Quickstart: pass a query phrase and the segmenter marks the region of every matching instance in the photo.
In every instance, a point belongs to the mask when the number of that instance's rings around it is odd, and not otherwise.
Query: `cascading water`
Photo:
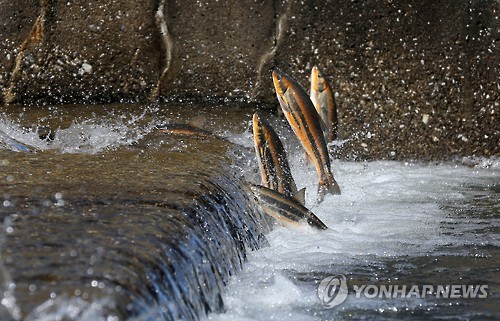
[[[242,273],[233,278],[224,297],[227,309],[225,314],[210,314],[209,320],[395,320],[415,318],[429,320],[455,319],[460,320],[476,320],[497,319],[500,315],[498,304],[500,285],[498,277],[500,262],[500,188],[499,184],[500,164],[499,159],[465,160],[455,162],[436,164],[377,161],[373,162],[357,162],[333,161],[333,167],[342,189],[342,196],[329,196],[319,205],[315,203],[315,170],[305,164],[303,152],[299,149],[291,157],[292,170],[298,187],[306,187],[308,191],[306,204],[330,227],[327,231],[317,231],[305,226],[301,232],[278,227],[268,235],[270,246],[251,253]],[[341,275],[346,277],[349,292],[346,301],[334,308],[324,308],[318,294],[319,283],[325,277]],[[379,297],[380,293],[372,297],[375,287],[406,284],[408,292],[412,285],[432,285],[435,291],[424,297]],[[444,297],[436,294],[437,285],[487,286],[487,298]],[[358,296],[353,286],[372,285],[372,291]]]
[[[169,117],[157,117],[154,110],[140,114],[117,112],[112,114],[61,120],[53,139],[40,139],[39,134],[30,127],[29,115],[21,114],[16,121],[12,115],[4,116],[0,125],[2,143],[0,152],[2,201],[0,208],[0,218],[4,223],[0,256],[4,278],[0,314],[3,320],[195,320],[207,312],[223,312],[222,291],[229,278],[241,269],[247,250],[260,247],[269,228],[242,188],[242,182],[236,175],[229,156],[233,144],[218,138],[175,137],[163,134],[153,129],[156,124],[169,121]],[[51,110],[47,117],[57,118],[65,111]]]
[[[308,320],[353,319],[358,320],[443,319],[494,319],[500,316],[498,271],[500,264],[498,159],[470,159],[438,164],[390,162],[359,162],[333,161],[333,169],[343,195],[326,197],[322,204],[315,204],[316,174],[305,162],[303,152],[284,123],[274,120],[287,150],[298,187],[307,187],[306,205],[331,228],[318,232],[306,226],[298,230],[288,230],[278,225],[268,235],[268,219],[261,217],[243,191],[241,180],[258,181],[251,134],[246,130],[254,110],[195,108],[207,117],[207,129],[223,135],[224,139],[161,135],[153,131],[155,125],[172,122],[185,122],[197,115],[189,108],[120,105],[71,108],[53,108],[26,111],[13,109],[0,117],[0,218],[3,223],[0,245],[1,292],[0,319],[5,320],[161,320],[206,318],[216,320]],[[483,299],[437,298],[435,294],[424,298],[357,298],[353,285],[392,285],[484,284],[488,286],[488,297]],[[323,307],[317,293],[319,282],[327,276],[345,275],[349,286],[348,300],[330,310]],[[37,126],[44,126],[45,134],[41,136]],[[237,144],[235,149],[227,140]]]

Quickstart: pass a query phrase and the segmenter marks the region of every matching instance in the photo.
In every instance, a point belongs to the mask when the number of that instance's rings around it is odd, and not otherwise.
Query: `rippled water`
[[[221,293],[230,276],[241,269],[247,251],[261,246],[268,227],[242,188],[242,182],[231,161],[231,155],[239,155],[230,142],[214,137],[190,137],[166,135],[153,129],[158,124],[189,120],[190,116],[173,106],[168,106],[161,112],[154,106],[136,106],[94,107],[76,106],[27,111],[14,109],[0,119],[1,142],[0,155],[0,220],[3,224],[0,246],[0,267],[3,298],[0,307],[0,319],[5,320],[175,320],[179,319],[194,320],[204,313],[224,310]],[[55,136],[46,138],[47,127],[55,131]],[[208,126],[213,125],[209,117],[220,117],[214,112],[208,116]],[[44,133],[39,132],[38,126],[43,126]]]
[[[321,233],[305,227],[298,231],[277,226],[266,237],[269,245],[257,250],[263,239],[259,232],[237,234],[244,229],[236,220],[239,215],[253,211],[245,197],[227,191],[237,191],[240,177],[255,182],[258,178],[251,136],[248,127],[254,107],[184,104],[178,105],[143,105],[76,106],[32,108],[8,107],[0,117],[0,214],[3,221],[1,275],[4,294],[0,311],[2,319],[54,320],[58,319],[99,320],[143,320],[168,319],[166,310],[179,309],[212,311],[207,318],[213,320],[338,320],[463,319],[500,319],[499,298],[500,240],[499,225],[500,163],[498,159],[470,159],[438,164],[389,162],[350,162],[334,160],[333,167],[343,195],[327,197],[320,205],[315,203],[316,173],[305,163],[303,153],[284,123],[274,120],[284,140],[298,187],[307,187],[307,205],[331,228]],[[402,298],[386,299],[356,298],[352,285],[416,285],[462,284],[488,285],[488,297],[484,299]],[[199,114],[206,115],[206,129],[216,132],[225,139],[203,139],[155,135],[153,129],[158,124],[188,121]],[[345,275],[350,291],[345,302],[331,309],[325,309],[317,295],[318,283],[330,275]],[[197,229],[182,251],[167,252],[180,245],[172,240],[186,237],[184,227],[193,220],[175,219],[175,227],[164,216],[177,217],[180,208],[190,208],[185,213],[199,223],[215,213],[228,222],[221,226],[211,221]],[[242,240],[245,245],[232,241],[207,251],[220,269],[216,279],[210,279],[206,258],[194,249],[221,236],[230,240]],[[217,195],[206,199],[200,198],[193,208],[193,195]],[[218,173],[220,162],[228,162],[225,173]],[[176,266],[175,261],[199,263]],[[194,278],[199,287],[187,287]],[[176,276],[175,268],[185,273]],[[196,301],[200,294],[206,301]],[[228,199],[232,204],[224,208]]]
[[[271,232],[268,238],[271,246],[251,253],[243,273],[233,278],[224,298],[227,308],[226,314],[209,316],[210,320],[391,320],[411,319],[440,320],[444,319],[475,320],[498,319],[500,315],[500,197],[500,163],[498,159],[482,160],[475,168],[453,163],[433,164],[389,162],[384,161],[361,163],[333,161],[342,190],[342,196],[329,196],[320,206],[314,203],[316,186],[312,183],[314,174],[302,161],[303,155],[295,153],[292,163],[298,187],[306,186],[309,191],[307,204],[331,229],[321,232],[306,228],[300,233],[280,227]],[[488,285],[487,299],[451,299],[437,298],[435,293],[424,298],[357,298],[352,285],[392,285],[408,285],[408,291],[412,285]],[[317,293],[319,282],[326,276],[346,275],[349,292],[347,300],[339,306],[329,309],[323,307]]]

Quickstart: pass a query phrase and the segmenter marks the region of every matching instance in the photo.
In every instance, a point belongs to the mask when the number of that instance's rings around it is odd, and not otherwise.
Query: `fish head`
[[[261,191],[260,186],[252,183],[248,183],[247,187],[248,187],[254,199],[257,203],[260,203],[261,199],[260,200],[261,195]]]
[[[278,69],[274,69],[272,73],[273,81],[276,93],[281,106],[285,113],[291,111],[290,107],[289,107],[291,103],[290,98],[291,97],[289,92],[291,91],[293,86],[291,78],[285,73]]]
[[[254,141],[256,146],[260,146],[263,144],[264,136],[263,128],[262,123],[262,116],[260,113],[256,112],[253,116],[253,129]]]
[[[261,113],[257,112],[253,116],[253,132],[255,145],[262,149],[264,148],[268,148],[268,146],[274,139],[273,134],[273,130],[271,125],[265,117]]]
[[[267,142],[265,143],[269,144],[278,139],[277,135],[271,125],[267,118],[260,113],[256,112],[253,117],[254,136],[257,134],[261,143]]]
[[[327,85],[326,80],[323,74],[318,67],[314,66],[311,71],[311,80],[310,78],[311,85],[311,89],[318,92],[321,92],[325,90]]]
[[[257,112],[253,116],[253,128],[254,144],[261,175],[262,183],[265,186],[273,186],[273,177],[276,177],[274,166],[270,166],[273,164],[271,160],[270,148],[269,147],[270,141],[267,122],[261,114]]]

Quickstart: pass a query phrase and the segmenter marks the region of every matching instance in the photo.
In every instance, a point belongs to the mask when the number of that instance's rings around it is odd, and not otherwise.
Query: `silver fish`
[[[279,221],[284,225],[288,227],[295,227],[299,226],[301,222],[305,221],[314,228],[324,230],[328,228],[315,214],[305,207],[298,201],[296,199],[289,197],[274,190],[262,186],[251,184],[250,187],[259,204],[265,213],[273,217]]]
[[[310,98],[322,121],[325,127],[324,132],[327,143],[331,142],[337,138],[338,130],[338,126],[337,107],[331,87],[321,71],[315,66],[311,70],[310,84],[311,82],[310,94]]]
[[[325,138],[321,128],[319,116],[305,90],[292,78],[286,74],[278,70],[274,70],[272,75],[277,96],[285,116],[304,149],[315,165],[318,176],[318,202],[322,201],[325,193],[340,194],[340,188],[335,180],[331,170],[330,158],[327,150]]]

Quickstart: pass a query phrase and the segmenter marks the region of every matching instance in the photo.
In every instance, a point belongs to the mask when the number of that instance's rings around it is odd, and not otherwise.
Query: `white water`
[[[292,157],[292,170],[299,188],[306,186],[308,192],[306,205],[331,228],[325,231],[316,231],[306,226],[300,231],[278,227],[268,235],[270,246],[250,253],[243,272],[233,278],[227,289],[224,299],[227,309],[226,313],[209,315],[208,320],[323,320],[321,303],[316,295],[317,284],[314,280],[302,281],[295,276],[319,274],[318,281],[329,275],[357,273],[352,268],[382,265],[384,259],[408,256],[412,257],[429,255],[437,247],[447,245],[450,249],[449,255],[470,255],[470,253],[453,253],[453,247],[481,242],[500,247],[498,235],[486,240],[478,240],[475,234],[446,235],[442,233],[443,222],[458,224],[455,228],[464,231],[476,229],[480,221],[471,219],[461,222],[449,216],[439,205],[460,202],[466,197],[462,191],[462,184],[486,184],[499,181],[500,165],[499,160],[484,160],[483,164],[474,168],[452,164],[431,165],[381,161],[377,162],[359,163],[334,161],[333,166],[336,178],[342,188],[342,196],[326,196],[323,203],[318,205],[314,203],[316,195],[316,173],[302,163],[302,156],[298,154]],[[343,307],[380,310],[395,309],[422,304],[421,300],[401,301],[395,304],[366,299],[353,300],[348,298]],[[377,274],[373,273],[370,278],[377,279]],[[500,225],[498,221],[487,223]]]
[[[248,254],[248,261],[240,274],[232,278],[224,297],[227,313],[208,315],[209,320],[322,320],[320,302],[316,295],[317,283],[309,277],[316,274],[319,280],[328,275],[356,273],[368,267],[379,266],[383,269],[383,260],[405,256],[415,257],[428,255],[443,245],[448,247],[451,255],[472,255],[463,251],[459,253],[454,252],[454,248],[468,244],[487,244],[500,247],[498,235],[485,235],[483,240],[479,240],[470,232],[483,223],[480,219],[457,220],[440,208],[440,204],[460,202],[468,197],[461,186],[465,184],[482,185],[499,181],[500,163],[499,159],[485,159],[479,162],[467,161],[480,164],[474,167],[452,164],[429,165],[394,162],[333,162],[334,174],[342,189],[342,196],[326,196],[324,203],[316,204],[316,171],[304,164],[303,153],[299,150],[289,153],[292,169],[298,188],[307,187],[307,206],[331,228],[326,231],[319,232],[305,226],[299,231],[278,227],[267,236],[270,246]],[[40,140],[37,134],[27,131],[15,122],[6,117],[0,118],[0,147],[21,152],[55,149],[63,153],[96,153],[122,145],[131,144],[141,139],[155,124],[158,119],[147,111],[150,120],[144,121],[145,114],[91,118],[74,121],[68,128],[58,130],[55,140],[51,142]],[[342,307],[355,307],[375,309],[395,309],[405,306],[424,304],[418,300],[407,302],[398,301],[396,305],[372,300],[348,300]],[[229,136],[236,143],[253,148],[250,133]],[[443,233],[443,222],[453,224],[457,234]],[[309,276],[308,280],[298,280],[297,275]],[[249,159],[248,167],[257,166]],[[376,273],[368,277],[378,279]],[[57,309],[56,315],[65,314]],[[500,222],[487,222],[498,226]]]
[[[88,118],[74,119],[68,128],[53,128],[57,133],[53,141],[44,140],[39,138],[35,128],[31,129],[22,127],[19,121],[15,121],[5,115],[0,115],[0,149],[5,149],[20,152],[35,152],[45,150],[56,150],[62,153],[83,153],[92,154],[115,148],[124,145],[129,145],[136,142],[155,127],[160,122],[155,118],[151,118],[158,108],[148,107],[134,114],[127,113],[123,114],[110,113],[109,115],[98,117],[94,116]],[[47,118],[57,117],[54,114]]]

